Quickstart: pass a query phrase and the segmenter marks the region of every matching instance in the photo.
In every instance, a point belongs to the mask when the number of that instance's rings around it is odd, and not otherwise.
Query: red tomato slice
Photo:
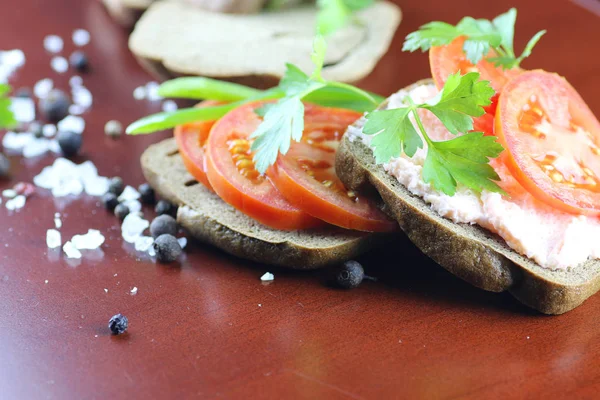
[[[345,228],[363,231],[394,231],[398,225],[392,221],[366,198],[346,189],[335,173],[335,156],[338,144],[347,127],[361,117],[360,113],[343,109],[325,108],[309,104],[305,104],[305,128],[302,142],[292,144],[288,153],[279,156],[276,166],[268,171],[268,175],[279,191],[293,204],[310,214],[329,223]]]
[[[288,202],[265,176],[261,176],[254,166],[252,157],[250,136],[262,121],[253,111],[266,102],[256,102],[243,105],[233,110],[216,122],[211,131],[207,143],[207,176],[214,190],[223,200],[257,221],[272,228],[283,230],[297,230],[320,226],[323,222],[311,216]]]
[[[563,78],[556,74],[538,70],[524,73],[507,84],[501,94],[495,120],[496,135],[505,148],[502,158],[511,173],[520,184],[535,197],[559,210],[579,214],[600,215],[600,124],[589,108],[574,88]]]
[[[497,104],[498,95],[509,80],[521,74],[523,70],[519,68],[505,70],[500,67],[496,67],[490,62],[482,59],[475,65],[468,61],[463,50],[464,36],[456,39],[448,45],[432,47],[429,52],[430,66],[433,78],[437,88],[441,90],[445,83],[448,76],[459,71],[463,74],[470,72],[479,72],[481,79],[489,80],[497,94],[492,100],[492,104],[486,109],[486,113],[481,117],[474,119],[474,130],[483,132],[488,135],[493,135],[493,121]],[[488,56],[496,55],[492,50]]]
[[[197,180],[211,190],[212,188],[206,174],[205,155],[205,149],[204,147],[210,131],[216,121],[200,121],[178,126],[174,130],[174,136],[176,140],[179,151],[188,172]],[[223,104],[223,102],[209,100],[198,103],[198,107],[208,107]]]

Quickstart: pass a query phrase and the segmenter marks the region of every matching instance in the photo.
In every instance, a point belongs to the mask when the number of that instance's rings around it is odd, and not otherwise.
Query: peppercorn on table
[[[543,397],[559,394],[573,398],[593,398],[600,388],[599,347],[600,296],[593,296],[573,312],[550,318],[527,309],[506,293],[497,294],[479,291],[444,271],[405,240],[359,259],[368,275],[378,278],[346,292],[328,286],[326,272],[293,272],[238,259],[189,239],[179,264],[162,266],[124,240],[119,220],[93,191],[109,177],[121,177],[124,184],[137,187],[144,182],[138,158],[147,146],[170,136],[169,132],[140,137],[119,136],[121,126],[176,104],[151,98],[157,87],[127,50],[127,31],[113,22],[99,1],[63,0],[59,2],[24,0],[1,3],[0,50],[21,49],[26,62],[10,76],[9,82],[23,97],[57,88],[72,95],[77,107],[67,110],[84,118],[67,121],[71,129],[82,129],[83,135],[65,139],[63,146],[78,154],[71,160],[94,176],[93,184],[85,181],[78,196],[54,197],[51,191],[29,185],[57,158],[55,147],[29,149],[29,156],[10,154],[10,177],[0,181],[0,191],[15,189],[22,197],[6,192],[0,207],[0,351],[4,361],[0,367],[0,389],[3,399],[190,398],[338,398],[342,399]],[[518,30],[523,41],[545,26],[551,29],[522,67],[535,64],[567,76],[596,115],[600,115],[600,58],[594,38],[600,37],[600,8],[595,0],[496,2],[400,0],[404,18],[389,52],[360,87],[385,95],[429,75],[427,56],[400,52],[404,36],[426,22],[437,20],[456,22],[465,15],[492,17],[514,6],[519,8]],[[101,244],[73,259],[47,245],[62,240]],[[52,127],[39,126],[36,137],[53,136]],[[153,206],[143,205],[146,215],[154,215]],[[58,101],[47,112],[62,112]],[[21,53],[11,53],[17,66]],[[162,203],[161,214],[172,212]],[[166,223],[154,229],[171,229]],[[517,39],[516,49],[526,45]]]

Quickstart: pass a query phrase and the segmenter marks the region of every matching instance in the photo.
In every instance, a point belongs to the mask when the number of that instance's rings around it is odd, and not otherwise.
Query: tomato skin
[[[208,179],[214,190],[223,200],[250,217],[263,224],[272,228],[282,230],[299,230],[317,227],[324,225],[322,221],[309,215],[286,201],[270,182],[265,178],[249,179],[242,175],[233,161],[228,142],[233,139],[246,140],[259,124],[260,120],[253,110],[267,103],[263,101],[246,104],[231,111],[214,124],[208,139],[206,163]]]
[[[593,143],[600,143],[600,124],[578,93],[565,79],[555,74],[539,70],[527,72],[509,82],[500,96],[495,121],[495,133],[505,150],[500,157],[516,180],[537,199],[563,212],[596,216],[600,216],[600,191],[574,185],[570,186],[560,177],[554,179],[537,164],[533,162],[539,153],[546,156],[554,151],[558,156],[580,161],[597,176],[600,174],[600,158],[587,143],[582,141],[570,127],[577,126],[588,132]],[[539,102],[543,117],[559,132],[551,131],[541,137],[539,131],[523,128],[524,115],[533,97]]]

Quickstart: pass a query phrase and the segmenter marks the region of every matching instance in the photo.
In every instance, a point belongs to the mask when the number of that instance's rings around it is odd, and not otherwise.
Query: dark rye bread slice
[[[386,234],[370,234],[330,227],[317,230],[286,232],[265,227],[221,200],[217,195],[200,184],[188,173],[177,150],[177,146],[174,139],[169,139],[149,147],[142,155],[141,162],[144,175],[152,187],[164,198],[180,206],[176,220],[198,240],[211,244],[235,256],[263,263],[298,269],[315,269],[347,260],[362,254],[375,246],[388,242],[394,235]]]
[[[242,15],[211,12],[174,1],[160,1],[152,4],[137,23],[129,39],[129,48],[143,66],[161,80],[184,75],[196,75],[238,82],[258,87],[274,87],[285,72],[286,63],[290,62],[307,71],[312,70],[311,52],[318,9],[313,5],[305,5],[283,10]],[[328,79],[346,82],[356,81],[368,75],[388,49],[401,18],[400,7],[387,1],[378,1],[358,13],[361,24],[351,24],[328,37],[328,49],[322,75]]]
[[[376,165],[371,149],[358,138],[351,141],[346,134],[337,152],[336,167],[337,173],[347,187],[357,191],[376,190],[383,200],[392,216],[399,222],[401,228],[420,250],[450,272],[477,287],[494,292],[508,291],[521,302],[545,314],[562,314],[576,307],[600,289],[600,262],[591,260],[568,270],[549,270],[510,249],[502,238],[476,225],[457,224],[437,214],[419,197],[412,194],[380,165]],[[424,80],[405,88],[409,90],[416,85],[431,83],[431,80]],[[380,108],[387,107],[385,102]]]

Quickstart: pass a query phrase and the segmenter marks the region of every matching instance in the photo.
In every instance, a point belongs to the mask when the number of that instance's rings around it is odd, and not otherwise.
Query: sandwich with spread
[[[545,32],[536,33],[519,56],[513,46],[516,10],[512,9],[490,21],[465,17],[456,25],[434,21],[407,36],[404,49],[429,51],[431,78],[416,83],[385,99],[346,84],[325,80],[320,73],[326,44],[320,36],[315,40],[313,56],[315,68],[311,76],[290,64],[278,87],[263,91],[207,80],[166,82],[162,93],[218,101],[187,110],[147,117],[130,126],[129,133],[142,133],[176,126],[176,142],[161,144],[165,159],[176,160],[182,175],[191,176],[213,190],[222,202],[257,222],[257,231],[272,220],[254,206],[281,198],[311,218],[286,216],[284,226],[270,226],[285,231],[310,232],[314,219],[355,232],[371,232],[364,237],[394,239],[395,222],[420,249],[447,270],[476,286],[489,291],[508,291],[525,304],[549,314],[560,314],[577,306],[600,288],[600,248],[597,244],[600,209],[600,123],[575,89],[562,76],[539,69],[526,70],[519,66]],[[147,176],[159,191],[169,187],[173,174],[165,165]],[[151,148],[142,158],[145,171],[160,156]],[[248,199],[245,190],[259,186],[264,197]],[[190,129],[198,135],[188,145],[182,138]],[[200,204],[182,208],[182,217]],[[381,201],[365,197],[365,193],[377,193]],[[204,228],[198,222],[196,230],[201,237]],[[181,194],[171,198],[185,204]],[[192,162],[192,153],[200,157]]]

